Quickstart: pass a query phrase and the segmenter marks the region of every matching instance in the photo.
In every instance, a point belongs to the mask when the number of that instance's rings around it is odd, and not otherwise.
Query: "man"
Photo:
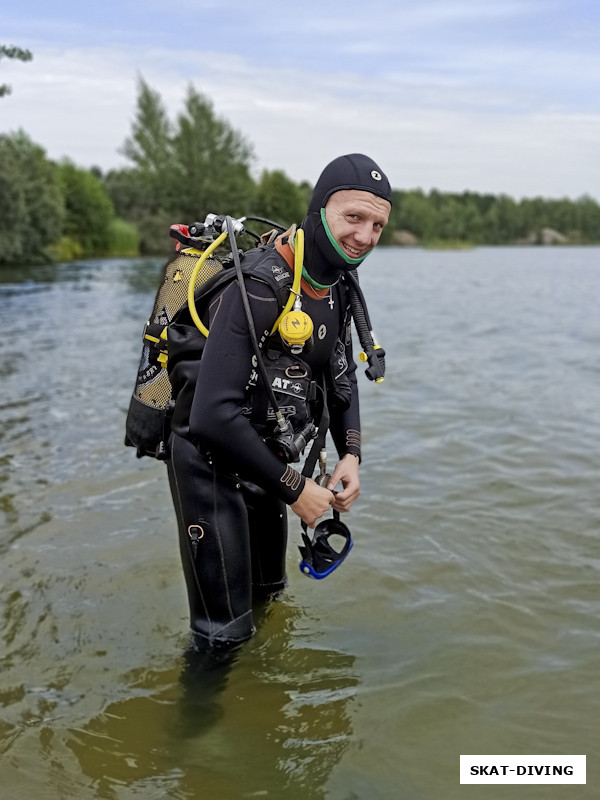
[[[326,487],[321,486],[292,467],[273,444],[273,425],[269,426],[269,405],[255,371],[256,359],[239,284],[231,281],[203,310],[211,334],[197,351],[193,347],[198,333],[185,324],[173,324],[169,330],[169,372],[175,400],[168,466],[170,485],[179,526],[181,556],[188,591],[192,630],[199,641],[228,646],[248,639],[253,634],[252,598],[271,594],[285,586],[285,556],[287,540],[286,504],[310,528],[331,508],[346,513],[359,495],[360,427],[358,396],[352,352],[346,274],[357,267],[376,245],[391,211],[391,186],[379,166],[367,156],[355,154],[338,157],[325,168],[318,180],[302,227],[305,243],[300,302],[314,325],[313,347],[293,358],[271,330],[282,309],[275,282],[292,271],[296,243],[293,228],[271,244],[247,253],[244,259],[246,289],[254,323],[270,368],[302,377],[322,390],[329,416],[329,430],[340,458]],[[332,493],[341,482],[342,491]]]

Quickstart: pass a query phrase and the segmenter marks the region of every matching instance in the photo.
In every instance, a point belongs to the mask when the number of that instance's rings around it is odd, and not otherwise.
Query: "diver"
[[[169,482],[178,523],[181,557],[189,601],[191,630],[202,646],[229,647],[249,639],[254,631],[252,600],[270,596],[286,586],[287,505],[307,527],[314,528],[321,517],[332,508],[335,514],[348,511],[358,496],[361,449],[359,402],[350,328],[351,316],[348,286],[353,273],[377,243],[391,211],[392,193],[388,179],[373,159],[359,153],[338,157],[326,166],[316,184],[306,216],[299,229],[293,228],[243,255],[243,287],[231,280],[205,302],[199,312],[211,335],[204,339],[190,320],[187,308],[177,315],[168,328],[168,371],[174,402],[167,462]],[[301,233],[304,241],[302,278],[296,304],[312,323],[312,336],[298,346],[272,333],[291,283],[295,257]],[[324,481],[313,480],[294,467],[307,443],[327,427],[340,459]],[[283,441],[277,432],[272,408],[273,386],[278,390],[278,403],[293,426],[295,439]],[[271,386],[266,386],[252,341],[252,322]]]

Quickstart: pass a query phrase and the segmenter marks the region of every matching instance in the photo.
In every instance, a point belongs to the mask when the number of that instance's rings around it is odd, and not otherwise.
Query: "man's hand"
[[[328,489],[319,486],[312,480],[308,479],[298,499],[290,506],[293,512],[299,516],[306,524],[310,528],[314,528],[319,518],[328,510],[334,499],[333,493]]]
[[[358,497],[360,493],[359,468],[359,460],[357,456],[350,454],[346,454],[338,463],[335,468],[333,475],[328,483],[327,488],[334,491],[336,485],[341,482],[344,490],[334,495],[334,499],[332,504],[334,509],[339,512],[345,512],[349,511],[353,503]]]

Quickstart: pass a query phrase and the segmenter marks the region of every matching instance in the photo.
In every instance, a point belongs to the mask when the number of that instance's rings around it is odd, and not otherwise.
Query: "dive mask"
[[[302,523],[303,530],[302,537],[305,546],[299,546],[299,550],[302,557],[299,567],[301,572],[316,579],[321,579],[326,577],[340,565],[349,553],[353,545],[352,535],[348,527],[341,522],[339,512],[334,510],[333,519],[321,521],[314,530],[313,537],[309,538],[306,524]]]

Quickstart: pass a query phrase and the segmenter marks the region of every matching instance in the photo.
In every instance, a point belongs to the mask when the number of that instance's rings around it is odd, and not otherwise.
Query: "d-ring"
[[[194,524],[189,526],[187,530],[189,537],[193,540],[198,540],[204,537],[204,529],[199,524]]]

